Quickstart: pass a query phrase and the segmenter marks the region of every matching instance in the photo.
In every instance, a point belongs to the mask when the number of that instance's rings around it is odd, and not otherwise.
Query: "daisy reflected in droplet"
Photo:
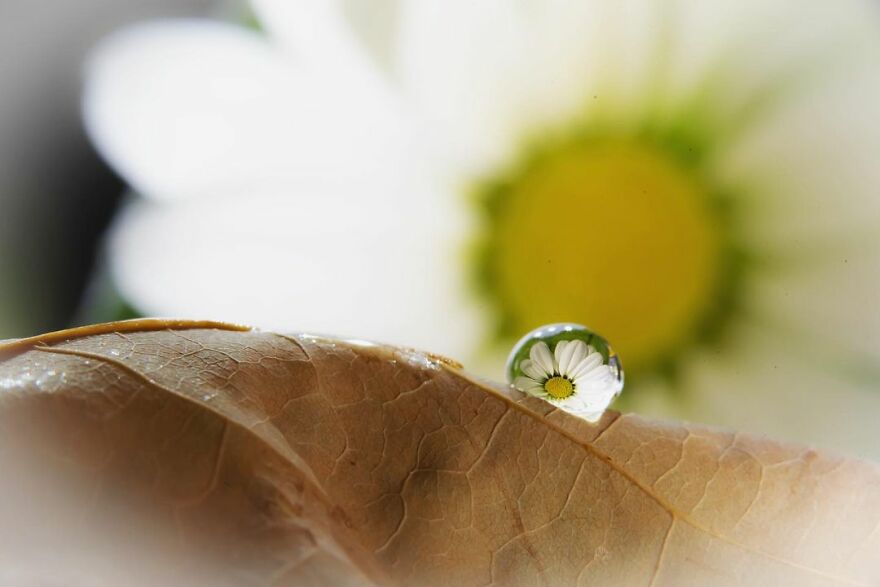
[[[591,422],[598,422],[607,407],[622,389],[622,384],[597,350],[580,340],[560,341],[552,353],[546,342],[540,341],[531,347],[530,358],[522,361],[519,368],[526,374],[518,377],[512,382],[516,388],[529,395],[547,400],[564,410],[582,417]]]
[[[557,323],[542,326],[523,336],[511,350],[507,363],[507,379],[518,390],[529,395],[543,399],[566,411],[592,422],[599,420],[607,407],[620,393],[623,387],[624,377],[619,358],[607,341],[583,325],[572,323]]]

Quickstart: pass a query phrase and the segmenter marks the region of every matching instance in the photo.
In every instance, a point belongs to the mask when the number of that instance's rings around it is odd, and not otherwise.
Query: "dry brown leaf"
[[[880,583],[880,471],[877,466],[753,437],[611,413],[594,426],[513,391],[476,382],[447,361],[412,351],[305,336],[288,336],[209,323],[144,320],[85,328],[0,345],[0,584],[56,585],[135,584],[420,585],[868,585]]]

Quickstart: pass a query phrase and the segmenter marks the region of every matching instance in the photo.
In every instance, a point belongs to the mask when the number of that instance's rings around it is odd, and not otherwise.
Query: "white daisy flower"
[[[513,383],[514,387],[527,394],[549,401],[560,408],[592,422],[598,421],[611,401],[621,392],[622,384],[599,352],[591,346],[579,340],[557,342],[553,353],[544,341],[536,342],[530,349],[530,358],[522,361],[519,367],[525,375],[517,377]]]
[[[462,359],[472,368],[496,376],[515,337],[539,325],[567,320],[589,325],[612,341],[628,369],[627,407],[786,436],[880,457],[880,429],[872,422],[880,407],[880,316],[875,307],[880,281],[880,165],[880,18],[875,1],[729,0],[443,1],[401,0],[389,11],[372,4],[329,1],[255,0],[263,33],[217,22],[157,22],[118,33],[99,47],[89,66],[84,105],[85,123],[97,147],[138,193],[117,218],[106,247],[112,278],[124,298],[143,314],[202,316],[282,328],[348,334],[425,348]]]

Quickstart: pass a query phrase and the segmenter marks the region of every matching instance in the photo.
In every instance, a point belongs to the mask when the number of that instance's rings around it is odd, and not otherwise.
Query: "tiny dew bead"
[[[532,346],[539,342],[544,342],[552,352],[560,341],[581,340],[602,355],[605,363],[610,367],[621,388],[624,380],[624,374],[617,354],[605,339],[584,326],[576,323],[556,323],[542,326],[530,332],[521,338],[513,348],[509,356],[506,367],[507,381],[512,384],[516,378],[524,374],[520,367],[522,361],[529,358]]]

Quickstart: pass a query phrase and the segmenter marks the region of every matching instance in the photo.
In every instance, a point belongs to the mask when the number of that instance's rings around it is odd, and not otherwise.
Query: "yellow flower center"
[[[494,213],[493,241],[489,244],[485,267],[506,318],[508,331],[521,333],[546,323],[565,321],[584,323],[612,342],[630,370],[646,367],[676,351],[675,346],[689,341],[711,307],[717,291],[720,271],[721,231],[706,188],[693,171],[655,145],[630,141],[572,144],[548,153],[525,166],[505,183]]]
[[[555,376],[545,382],[544,387],[547,393],[554,399],[563,399],[572,395],[574,391],[574,386],[570,381],[560,376]]]

